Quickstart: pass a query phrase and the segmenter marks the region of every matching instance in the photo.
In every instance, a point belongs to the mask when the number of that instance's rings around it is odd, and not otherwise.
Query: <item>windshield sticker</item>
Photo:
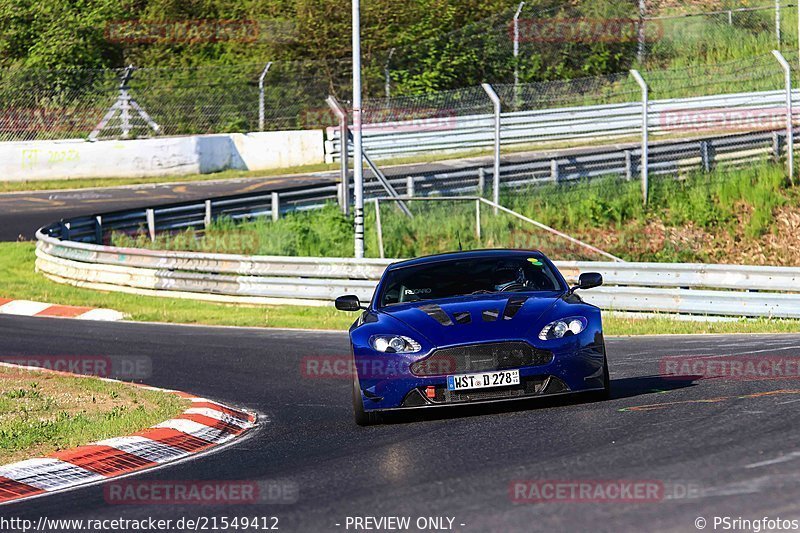
[[[528,258],[528,261],[534,266],[541,268],[544,266],[542,262],[539,259],[535,258]]]
[[[431,288],[423,288],[419,289],[406,289],[405,292],[406,295],[412,295],[429,294],[433,291],[432,290]]]

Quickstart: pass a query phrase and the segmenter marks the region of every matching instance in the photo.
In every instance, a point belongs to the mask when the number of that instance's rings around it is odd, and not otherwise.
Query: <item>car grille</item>
[[[538,366],[550,363],[553,359],[553,352],[538,349],[525,342],[500,342],[495,343],[468,345],[437,350],[430,356],[411,365],[411,372],[418,376],[435,376],[467,372],[477,372],[498,370],[531,366]]]
[[[436,386],[432,397],[426,397],[425,387],[416,388],[409,392],[403,402],[402,407],[418,407],[433,404],[454,404],[520,398],[527,398],[569,392],[567,385],[559,379],[553,376],[533,376],[522,378],[520,385],[504,388],[468,390],[460,391],[448,391],[445,386]]]

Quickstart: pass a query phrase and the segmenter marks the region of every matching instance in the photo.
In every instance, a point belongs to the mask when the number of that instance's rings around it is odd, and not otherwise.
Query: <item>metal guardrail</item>
[[[365,301],[370,300],[376,284],[390,260],[369,260],[281,257],[260,257],[130,249],[62,241],[39,231],[36,266],[38,271],[55,281],[88,288],[228,302],[329,304],[335,297],[344,294],[355,294]],[[558,267],[570,281],[575,281],[581,272],[594,271],[603,273],[606,286],[581,294],[587,301],[608,310],[722,316],[800,318],[800,295],[797,282],[800,278],[800,268],[715,265],[577,262],[557,262]]]
[[[504,147],[545,143],[588,142],[600,140],[611,142],[640,134],[642,123],[642,105],[639,101],[616,104],[581,106],[501,113],[502,143]],[[783,90],[656,100],[649,101],[649,127],[651,135],[655,137],[678,133],[685,134],[693,128],[703,131],[725,131],[738,126],[730,124],[737,120],[771,122],[778,128],[785,120],[786,94]],[[414,121],[400,121],[366,124],[363,129],[364,150],[376,158],[444,151],[464,151],[489,148],[494,144],[494,114],[483,114],[449,118],[435,127],[422,127]],[[325,147],[326,161],[331,162],[340,160],[342,147],[340,128],[328,127]],[[800,98],[800,91],[795,91],[793,98]],[[748,127],[747,122],[737,127]]]
[[[319,208],[340,198],[340,185],[333,183],[295,187],[275,193],[259,193],[185,202],[145,209],[124,210],[95,216],[78,217],[43,228],[46,234],[71,241],[103,243],[111,231],[137,233],[144,229],[152,236],[163,231],[175,231],[193,227],[202,227],[222,215],[236,221],[263,216],[274,217],[286,212]],[[782,131],[768,131],[726,136],[654,143],[649,148],[650,175],[677,175],[699,170],[749,165],[761,161],[778,160],[785,151],[786,132]],[[507,189],[522,188],[549,183],[564,183],[607,176],[621,176],[627,179],[637,179],[641,149],[636,145],[615,145],[532,156],[523,161],[500,166],[500,187]],[[429,196],[447,194],[484,195],[493,169],[475,164],[447,171],[416,172],[412,175],[396,175],[388,177],[389,184],[402,196]],[[385,196],[384,187],[377,180],[365,180],[365,198],[369,200]]]
[[[270,193],[257,193],[116,212],[61,221],[37,231],[37,269],[54,281],[98,289],[231,302],[325,304],[342,293],[352,293],[369,300],[377,280],[389,261],[341,259],[266,257],[145,250],[105,246],[113,232],[148,233],[153,237],[160,232],[203,227],[222,215],[238,221],[261,216],[277,217],[285,211],[317,208],[340,197],[337,183],[298,187]],[[711,265],[591,263],[561,263],[567,277],[575,279],[580,271],[601,271],[610,285],[584,294],[587,300],[604,308],[625,311],[734,316],[800,318],[800,294],[796,294],[800,269]],[[783,147],[781,132],[772,131],[719,137],[658,143],[651,146],[651,173],[672,175],[699,168],[708,170],[719,165],[742,165],[782,155]],[[537,157],[501,167],[501,187],[512,188],[618,174],[634,179],[637,152],[634,147],[616,146],[593,148]],[[478,165],[451,171],[388,178],[397,191],[406,196],[484,193],[486,169]],[[364,191],[367,198],[378,198],[386,194],[381,184],[371,180]]]

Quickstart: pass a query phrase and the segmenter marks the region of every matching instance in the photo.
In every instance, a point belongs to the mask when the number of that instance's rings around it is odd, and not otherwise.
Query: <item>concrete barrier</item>
[[[0,174],[3,180],[15,181],[48,179],[153,177],[211,173],[229,169],[240,170],[266,170],[324,163],[324,132],[320,130],[287,131],[210,135],[88,142],[84,140],[30,141],[0,143]]]

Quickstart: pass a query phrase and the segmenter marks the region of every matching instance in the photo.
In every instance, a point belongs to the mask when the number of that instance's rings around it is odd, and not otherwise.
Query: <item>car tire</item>
[[[605,401],[611,399],[611,389],[610,376],[608,368],[607,358],[604,358],[603,371],[604,372],[603,389],[596,391],[590,392],[590,398],[594,401]]]
[[[358,377],[356,376],[353,381],[353,385],[352,392],[354,417],[355,423],[360,426],[370,426],[380,423],[380,416],[378,413],[366,411],[364,408],[362,394],[359,386]]]

